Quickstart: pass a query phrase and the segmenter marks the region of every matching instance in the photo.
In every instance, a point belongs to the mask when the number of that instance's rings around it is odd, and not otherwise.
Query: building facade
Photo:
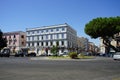
[[[79,52],[88,52],[88,50],[89,44],[88,46],[89,40],[87,38],[81,37],[77,37],[77,43]]]
[[[39,55],[46,54],[44,53],[51,54],[51,53],[50,49],[54,46],[53,45],[57,46],[56,45],[59,47],[59,54],[61,54],[66,51],[66,52],[70,51],[68,49],[70,48],[77,47],[76,40],[77,42],[77,34],[75,30],[67,24],[66,23],[64,24],[54,25],[50,26],[46,26],[34,28],[28,28],[26,29],[27,37],[27,47],[32,49],[36,51],[35,52]]]
[[[7,40],[7,47],[10,48],[12,53],[14,53],[24,47],[26,47],[26,33],[21,31],[17,31],[15,32],[11,32],[3,33],[3,38],[4,36]]]
[[[114,35],[114,39],[111,39],[111,45],[113,45],[116,49],[117,47],[118,51],[120,51],[120,32]],[[107,45],[106,47],[103,43],[103,39],[101,37],[100,40],[100,52],[103,53],[107,53]],[[110,52],[116,52],[112,49],[110,49]]]
[[[93,42],[89,42],[89,48],[88,52],[92,53],[92,55],[96,55],[99,51],[98,45],[97,47]]]

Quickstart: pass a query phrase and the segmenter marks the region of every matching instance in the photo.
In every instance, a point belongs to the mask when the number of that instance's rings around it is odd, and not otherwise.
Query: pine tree
[[[0,29],[0,50],[7,46],[7,39],[5,38],[3,38],[3,33]]]

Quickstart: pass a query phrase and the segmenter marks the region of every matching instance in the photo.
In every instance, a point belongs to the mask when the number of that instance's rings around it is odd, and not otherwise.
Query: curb
[[[52,60],[63,61],[63,60],[66,61],[64,60],[69,61],[87,61],[98,60],[96,58],[88,59],[52,59],[48,57],[33,57],[29,59],[32,60],[49,60],[54,61]]]

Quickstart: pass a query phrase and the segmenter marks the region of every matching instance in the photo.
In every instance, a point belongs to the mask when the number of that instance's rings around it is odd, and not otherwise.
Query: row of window
[[[37,47],[43,46],[41,47],[50,46],[56,45],[59,46],[66,46],[67,44],[66,45],[65,41],[58,41],[54,43],[55,42],[52,41],[48,42],[35,42],[37,43],[33,42],[29,42],[27,43],[27,47],[34,47],[39,46]],[[70,42],[71,41],[68,41],[68,47],[75,47],[75,44]]]
[[[49,42],[41,42],[41,44],[38,42],[37,41],[37,46],[53,46],[53,41]],[[56,45],[59,46],[64,46],[65,45],[63,40],[62,42],[61,40],[61,44],[58,42],[56,42]],[[34,42],[30,42],[32,43],[27,43],[27,45],[28,47],[33,46],[34,48],[35,44]]]
[[[66,34],[64,33],[60,34],[52,34],[48,35],[36,36],[31,36],[27,37],[27,41],[32,41],[37,40],[35,41],[40,40],[47,40],[60,39],[65,39],[66,38]]]
[[[75,42],[77,39],[77,37],[70,34],[68,34],[67,37],[68,40],[71,40],[71,42]]]
[[[17,44],[14,40],[14,42],[9,41],[8,44],[9,45],[16,45]],[[25,44],[25,42],[22,41],[21,44],[23,47]]]
[[[14,36],[9,36],[9,39],[14,38],[16,38],[16,35],[12,35]],[[24,38],[24,35],[21,35],[21,38]],[[7,37],[6,35],[5,38]]]
[[[65,31],[65,28],[63,27],[61,28],[49,29],[45,29],[33,31],[28,31],[27,34],[28,34],[41,33],[49,32],[60,31]]]

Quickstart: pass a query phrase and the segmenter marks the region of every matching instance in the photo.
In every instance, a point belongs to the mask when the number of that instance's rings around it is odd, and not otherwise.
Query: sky
[[[0,28],[2,31],[3,32],[22,31],[26,31],[26,28],[30,28],[54,25],[67,23],[78,32],[77,33],[78,36],[88,38],[90,42],[94,42],[95,44],[99,46],[99,39],[92,39],[84,32],[85,24],[89,23],[92,19],[99,17],[111,17],[120,16],[120,0],[0,0]]]

